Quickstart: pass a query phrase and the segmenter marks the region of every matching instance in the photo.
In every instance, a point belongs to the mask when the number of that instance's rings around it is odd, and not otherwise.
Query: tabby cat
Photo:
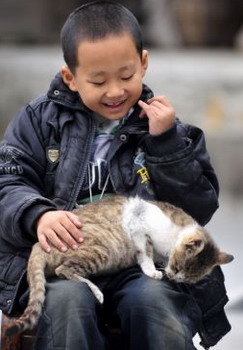
[[[168,278],[177,282],[195,283],[211,272],[216,265],[228,263],[233,260],[233,256],[220,251],[206,231],[195,220],[180,209],[168,203],[147,201],[138,197],[128,198],[121,196],[112,196],[81,207],[73,211],[79,216],[83,225],[82,230],[84,241],[77,250],[69,250],[63,253],[53,247],[50,253],[44,252],[38,242],[33,246],[28,265],[28,277],[30,292],[28,305],[22,316],[10,324],[6,331],[7,335],[31,329],[36,325],[41,313],[45,298],[45,276],[57,275],[61,278],[69,279],[87,283],[91,290],[99,301],[103,303],[103,295],[99,288],[87,278],[91,275],[111,273],[138,263],[145,275],[155,279],[160,279],[164,276],[162,271],[156,269],[154,262],[165,261],[165,273]]]

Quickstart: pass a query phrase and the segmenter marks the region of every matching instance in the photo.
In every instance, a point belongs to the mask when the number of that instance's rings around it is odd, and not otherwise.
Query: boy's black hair
[[[135,16],[124,6],[118,3],[110,1],[94,1],[85,4],[79,7],[70,14],[63,26],[61,33],[61,40],[64,59],[70,70],[74,73],[78,64],[77,59],[77,52],[78,44],[83,40],[96,41],[112,35],[119,35],[125,32],[129,33],[132,37],[140,57],[142,57],[143,43],[141,29]]]

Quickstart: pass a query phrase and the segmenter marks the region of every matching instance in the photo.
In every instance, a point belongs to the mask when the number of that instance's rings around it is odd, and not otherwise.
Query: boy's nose
[[[106,96],[109,98],[115,98],[120,97],[124,95],[124,89],[119,84],[115,85],[115,84],[111,86],[110,85],[106,93]]]

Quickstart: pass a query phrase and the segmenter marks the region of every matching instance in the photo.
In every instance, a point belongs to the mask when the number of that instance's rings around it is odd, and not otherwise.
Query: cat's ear
[[[231,262],[234,258],[232,255],[224,252],[219,251],[217,259],[218,263],[218,264],[222,265],[220,264],[226,264]]]
[[[191,240],[185,244],[186,252],[189,255],[195,255],[202,251],[202,250],[204,246],[204,241],[201,239],[194,239],[192,240]]]

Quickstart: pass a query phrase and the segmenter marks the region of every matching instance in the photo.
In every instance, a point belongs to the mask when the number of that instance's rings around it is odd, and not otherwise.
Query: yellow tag
[[[149,174],[147,168],[145,167],[143,167],[138,170],[137,171],[137,172],[141,177],[142,180],[141,183],[144,183],[150,180]]]

